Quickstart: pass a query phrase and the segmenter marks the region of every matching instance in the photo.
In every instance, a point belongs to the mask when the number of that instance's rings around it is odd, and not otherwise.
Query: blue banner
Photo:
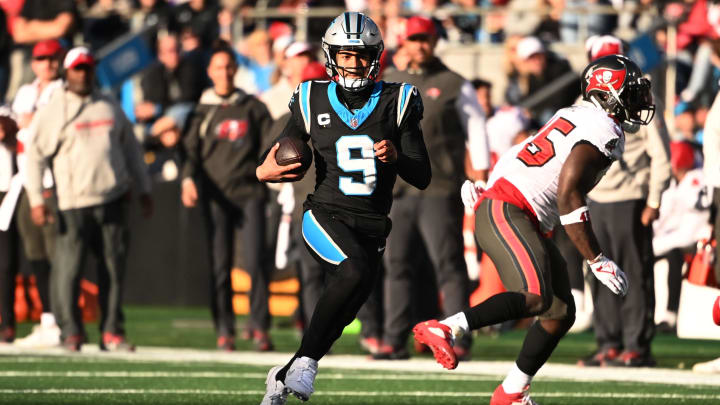
[[[141,35],[133,35],[126,38],[124,37],[108,46],[109,50],[102,49],[97,53],[102,55],[96,69],[96,75],[99,82],[102,87],[114,87],[118,86],[133,75],[141,71],[151,64],[155,59],[146,42]]]
[[[662,62],[663,56],[660,50],[648,32],[640,35],[630,42],[630,48],[628,53],[628,57],[638,64],[638,65],[643,72],[647,72],[653,69]]]

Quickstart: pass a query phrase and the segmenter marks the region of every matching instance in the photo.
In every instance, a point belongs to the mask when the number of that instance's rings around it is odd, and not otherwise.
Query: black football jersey
[[[420,127],[422,116],[422,102],[415,87],[408,84],[376,82],[368,100],[362,108],[350,111],[339,98],[336,83],[329,81],[308,81],[299,85],[290,102],[292,122],[304,141],[312,140],[316,170],[316,185],[313,193],[307,197],[310,205],[319,204],[354,214],[373,216],[384,216],[388,214],[392,203],[392,191],[398,172],[403,178],[410,177],[410,182],[426,186],[430,179],[430,169]],[[391,140],[398,150],[398,163],[384,163],[374,157],[374,144],[385,139]],[[427,179],[412,180],[426,174]]]

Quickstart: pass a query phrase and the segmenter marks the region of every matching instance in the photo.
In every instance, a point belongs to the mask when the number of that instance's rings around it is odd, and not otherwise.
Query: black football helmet
[[[608,113],[622,123],[632,125],[646,125],[650,123],[655,113],[655,107],[652,96],[650,81],[644,77],[639,67],[630,59],[621,55],[610,55],[595,60],[588,65],[583,72],[581,80],[581,87],[583,99],[591,102]]]

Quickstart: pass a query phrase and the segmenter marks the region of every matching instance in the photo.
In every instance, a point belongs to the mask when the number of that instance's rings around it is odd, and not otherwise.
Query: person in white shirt
[[[30,207],[26,193],[20,193],[17,203],[17,226],[25,255],[35,276],[43,310],[40,323],[34,327],[29,335],[15,341],[16,345],[27,347],[48,347],[60,345],[60,332],[51,309],[50,284],[51,258],[53,254],[55,239],[55,229],[52,223],[41,227],[33,223],[30,214]],[[33,47],[31,67],[36,77],[34,81],[19,88],[12,105],[12,110],[19,120],[17,166],[24,180],[26,155],[25,150],[32,143],[31,134],[27,129],[36,111],[47,103],[55,90],[62,87],[62,81],[59,77],[59,66],[64,50],[59,41],[55,40],[40,41]],[[55,206],[53,192],[54,183],[50,169],[45,169],[43,184],[45,197],[51,206]]]
[[[654,235],[653,240],[653,250],[657,259],[665,258],[668,262],[668,301],[665,313],[657,328],[660,332],[675,333],[682,278],[682,269],[686,254],[694,253],[698,241],[711,235],[709,221],[710,215],[709,208],[711,200],[707,192],[702,170],[695,167],[695,150],[689,142],[679,141],[670,144],[673,181],[661,196],[661,205],[659,218],[653,224]]]

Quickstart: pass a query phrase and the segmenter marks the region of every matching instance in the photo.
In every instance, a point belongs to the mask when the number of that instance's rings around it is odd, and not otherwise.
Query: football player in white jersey
[[[591,227],[585,197],[624,148],[624,127],[649,124],[654,115],[654,106],[648,81],[634,62],[624,56],[612,55],[592,61],[585,69],[581,79],[583,102],[561,110],[534,136],[514,147],[501,157],[494,169],[486,191],[467,181],[461,192],[464,204],[476,210],[476,237],[481,248],[493,261],[507,291],[493,296],[472,308],[441,321],[431,320],[417,324],[413,330],[417,341],[430,347],[439,363],[449,369],[454,369],[458,362],[451,347],[458,335],[503,321],[538,316],[538,320],[530,328],[515,364],[491,398],[491,405],[534,404],[528,393],[532,378],[549,357],[558,343],[574,322],[575,310],[564,259],[546,234],[558,223],[562,224],[573,243],[587,261],[594,275],[615,294],[624,295],[629,287],[625,275],[613,261],[603,255]]]

